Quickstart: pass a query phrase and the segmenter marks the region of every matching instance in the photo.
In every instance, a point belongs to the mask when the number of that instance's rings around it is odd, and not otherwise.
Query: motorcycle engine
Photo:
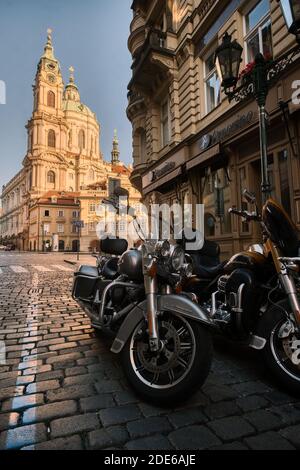
[[[243,269],[238,269],[228,275],[221,276],[218,282],[218,301],[219,299],[218,309],[216,313],[216,319],[224,322],[229,323],[235,327],[239,335],[248,335],[255,325],[259,316],[259,309],[261,301],[261,290],[259,290],[255,280],[255,275],[250,271]]]

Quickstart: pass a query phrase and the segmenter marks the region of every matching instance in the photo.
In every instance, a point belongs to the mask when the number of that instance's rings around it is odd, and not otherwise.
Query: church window
[[[50,107],[55,108],[55,93],[51,91],[49,91],[47,97],[47,106]]]
[[[91,182],[92,181],[95,179],[95,174],[93,169],[92,169],[89,171],[88,178]]]
[[[79,148],[82,149],[80,150],[85,149],[85,132],[82,130],[80,130],[79,135]]]
[[[48,133],[48,147],[55,148],[56,146],[56,137],[55,132],[54,130],[50,130]]]
[[[53,171],[49,171],[47,177],[47,182],[51,184],[55,184],[55,173]]]

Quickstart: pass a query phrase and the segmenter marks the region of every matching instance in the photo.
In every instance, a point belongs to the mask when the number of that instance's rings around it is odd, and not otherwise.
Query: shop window
[[[161,130],[162,148],[168,145],[170,141],[170,120],[169,103],[169,99],[167,99],[162,103],[161,108]]]
[[[205,62],[204,66],[205,68],[205,76],[204,80],[205,84],[206,108],[206,112],[209,113],[220,104],[221,100],[221,86],[220,81],[218,77],[215,65],[214,54],[211,54]]]
[[[248,63],[253,62],[257,54],[262,53],[266,59],[272,58],[273,54],[270,9],[270,5],[269,0],[261,0],[245,17],[245,30],[246,58]]]

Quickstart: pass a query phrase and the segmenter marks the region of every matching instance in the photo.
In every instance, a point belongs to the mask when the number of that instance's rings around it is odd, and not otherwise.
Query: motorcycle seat
[[[110,280],[114,280],[118,275],[118,266],[119,258],[110,258],[105,264],[103,268],[102,273],[105,278],[106,279]]]
[[[94,278],[98,278],[99,276],[98,268],[93,266],[90,266],[84,265],[82,266],[81,266],[77,274],[80,275],[89,277]]]
[[[222,263],[215,266],[207,266],[199,265],[195,266],[195,273],[199,279],[209,279],[213,280],[214,279],[223,273],[224,268],[226,264],[225,262]]]

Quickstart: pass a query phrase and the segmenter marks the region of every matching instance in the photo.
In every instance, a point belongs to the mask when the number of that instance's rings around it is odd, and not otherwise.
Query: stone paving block
[[[73,399],[68,401],[48,404],[41,406],[31,408],[25,411],[23,415],[23,424],[29,424],[39,422],[47,422],[54,419],[71,415],[76,414],[77,408],[77,403]]]
[[[30,384],[26,387],[26,394],[45,392],[49,390],[54,390],[60,388],[60,384],[58,380],[49,380],[47,381],[43,381]]]
[[[295,425],[297,426],[291,426],[284,429],[280,431],[280,434],[286,439],[298,450],[300,449],[300,425]]]
[[[116,401],[118,405],[124,405],[133,404],[139,402],[139,398],[135,395],[133,391],[122,391],[114,394],[115,401]]]
[[[125,406],[107,409],[101,410],[99,414],[101,421],[104,427],[112,426],[113,425],[127,423],[127,422],[137,420],[141,415],[139,408],[135,405],[129,405]]]
[[[228,418],[224,418],[219,420],[213,421],[209,423],[209,427],[224,441],[229,441],[239,439],[243,437],[248,436],[255,433],[255,429],[247,421],[240,417],[230,417]]]
[[[98,383],[95,383],[95,386],[99,394],[104,393],[111,393],[115,392],[122,391],[122,387],[120,383],[118,381],[112,380],[104,380]]]
[[[277,416],[266,410],[259,410],[244,415],[244,418],[260,432],[268,431],[273,430],[280,427],[281,423],[281,421]]]
[[[0,432],[6,430],[10,428],[16,427],[18,424],[19,419],[20,415],[17,413],[2,413],[4,414],[0,414]]]
[[[171,433],[168,437],[172,445],[178,450],[205,450],[218,445],[222,445],[220,439],[214,434],[208,428],[204,426],[191,426],[186,428],[182,428]]]
[[[245,412],[254,411],[258,409],[267,407],[268,403],[269,403],[266,399],[261,396],[254,395],[250,395],[252,396],[249,396],[238,399],[236,403],[241,410]]]
[[[147,436],[152,434],[163,433],[167,433],[171,431],[172,427],[170,423],[167,418],[163,417],[151,417],[153,418],[142,419],[128,423],[127,427],[130,437],[134,439]]]
[[[207,418],[204,414],[201,409],[197,408],[193,408],[189,409],[175,412],[167,415],[169,420],[173,426],[177,429],[182,427],[191,425],[196,424],[202,424],[206,422],[207,422]]]
[[[248,445],[251,450],[272,450],[276,451],[285,450],[293,450],[296,448],[291,444],[286,439],[275,432],[267,432],[269,433],[259,434],[255,436],[245,439],[245,443]]]
[[[86,398],[84,398],[80,399],[80,408],[82,412],[97,411],[107,408],[111,408],[116,405],[115,404],[113,397],[109,394],[104,394],[100,395],[97,395]]]
[[[99,428],[100,426],[99,420],[97,414],[93,413],[89,414],[78,415],[74,416],[55,420],[50,423],[51,433],[51,437],[60,437],[82,432],[89,431]]]
[[[249,381],[250,382],[246,382],[234,385],[232,387],[238,394],[240,396],[246,396],[251,395],[262,394],[267,393],[271,391],[271,388],[265,384],[261,382]]]
[[[46,397],[47,395],[47,400],[51,402],[60,401],[64,401],[70,399],[77,399],[90,396],[95,394],[95,392],[92,386],[90,385],[75,385],[77,386],[67,387],[47,392]]]
[[[212,448],[213,451],[236,451],[249,450],[247,446],[239,442],[235,442],[227,444],[226,444]]]
[[[21,396],[17,397],[4,401],[3,405],[2,406],[2,411],[17,410],[19,410],[27,408],[32,406],[36,406],[44,403],[44,398],[42,394],[34,394],[36,395]]]
[[[286,426],[295,424],[300,423],[300,410],[295,407],[294,405],[290,404],[285,404],[287,405],[276,406],[270,407],[270,411],[275,415],[279,417],[283,426]]]
[[[35,445],[22,448],[21,450],[25,450],[34,451],[34,450],[41,451],[61,451],[80,450],[84,449],[81,437],[78,434],[73,436],[63,438],[59,438],[44,442]]]
[[[208,398],[214,402],[219,402],[227,400],[232,400],[238,397],[239,393],[232,388],[227,386],[208,385],[203,387],[203,392]]]
[[[0,449],[6,449],[8,450],[19,449],[23,447],[44,441],[47,439],[46,426],[40,423],[36,425],[24,426],[2,432],[0,435]]]
[[[146,438],[130,441],[125,445],[125,449],[132,451],[146,450],[147,451],[151,450],[155,451],[166,450],[174,450],[174,448],[166,437],[162,435],[157,435]]]
[[[214,420],[226,417],[240,414],[239,408],[237,406],[235,402],[231,401],[224,401],[226,402],[222,402],[214,403],[205,407],[203,411],[209,418]]]
[[[88,369],[83,366],[76,366],[78,367],[69,368],[65,369],[65,376],[68,377],[78,376],[82,375],[87,374],[88,370]]]

